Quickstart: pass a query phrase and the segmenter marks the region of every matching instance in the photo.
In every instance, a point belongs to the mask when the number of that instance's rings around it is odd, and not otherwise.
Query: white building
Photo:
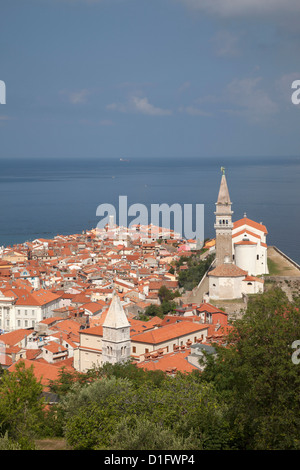
[[[252,294],[263,292],[263,280],[256,276],[268,273],[267,258],[267,246],[266,241],[267,229],[262,223],[258,223],[251,220],[244,213],[244,217],[236,222],[232,223],[232,215],[231,204],[225,173],[223,172],[220,186],[215,215],[216,215],[215,227],[216,233],[216,256],[214,268],[208,273],[209,283],[209,298],[213,300],[226,300],[242,298],[244,294]]]
[[[232,238],[232,242],[235,264],[249,273],[249,275],[255,276],[264,274],[268,274],[266,236],[268,232],[264,225],[251,220],[244,214],[243,218],[233,223]]]
[[[27,288],[13,288],[0,291],[0,330],[7,332],[22,328],[33,328],[35,324],[44,319],[51,317],[53,313],[53,311],[59,307],[60,296],[56,295],[49,291],[41,289],[35,291]]]

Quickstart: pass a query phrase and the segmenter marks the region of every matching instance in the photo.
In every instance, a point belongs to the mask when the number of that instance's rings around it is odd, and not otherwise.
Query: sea
[[[120,196],[127,196],[128,207],[134,204],[142,204],[148,208],[150,218],[150,208],[152,204],[181,204],[192,204],[193,208],[200,204],[204,206],[204,238],[214,238],[214,213],[222,174],[220,169],[224,166],[233,210],[233,220],[239,220],[246,212],[247,217],[266,226],[268,231],[267,244],[276,246],[288,256],[300,264],[299,234],[300,230],[300,157],[230,158],[148,158],[142,157],[133,159],[125,157],[115,158],[83,159],[2,159],[0,177],[0,246],[10,246],[39,238],[52,238],[57,235],[65,235],[77,233],[95,228],[101,219],[97,213],[98,205],[111,204],[118,214]],[[135,217],[128,217],[128,224]]]

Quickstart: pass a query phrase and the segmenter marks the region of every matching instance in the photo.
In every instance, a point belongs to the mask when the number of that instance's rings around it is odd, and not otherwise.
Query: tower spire
[[[216,231],[216,267],[224,263],[225,259],[230,262],[232,262],[232,217],[231,202],[226,178],[225,173],[225,168],[221,167],[222,174],[218,197],[216,204],[216,209],[215,213],[216,217],[215,224],[214,226]]]
[[[222,173],[222,175],[220,187],[218,197],[217,204],[227,205],[231,205],[231,204],[227,182],[225,174],[224,167],[221,167]]]
[[[130,324],[125,313],[118,295],[114,290],[111,302],[106,317],[102,326],[104,327],[113,328],[122,328],[130,326]]]
[[[103,330],[102,347],[102,364],[108,362],[113,364],[119,362],[124,362],[130,359],[131,352],[130,329],[130,324],[119,298],[118,294],[114,291],[111,303],[102,326]]]

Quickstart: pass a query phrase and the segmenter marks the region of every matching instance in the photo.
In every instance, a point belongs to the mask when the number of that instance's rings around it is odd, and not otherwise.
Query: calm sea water
[[[299,185],[300,169],[300,158],[287,158],[278,159],[187,159],[136,159],[124,162],[117,159],[81,160],[1,160],[0,189],[0,244],[5,246],[20,243],[40,237],[50,238],[58,234],[80,233],[84,229],[94,228],[101,219],[95,215],[98,204],[107,203],[113,204],[118,211],[119,195],[128,196],[128,206],[134,203],[143,203],[149,208],[152,203],[205,204],[205,222],[204,229],[205,237],[214,237],[214,213],[221,177],[220,167],[225,166],[230,195],[233,205],[233,220],[241,219],[245,211],[249,218],[266,225],[269,233],[267,239],[268,245],[275,245],[300,264],[299,234],[300,230],[300,189]]]

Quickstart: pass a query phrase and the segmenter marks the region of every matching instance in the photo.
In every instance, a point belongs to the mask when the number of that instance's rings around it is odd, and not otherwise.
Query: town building
[[[59,305],[60,297],[49,291],[43,290],[45,289],[33,290],[31,287],[23,288],[14,287],[10,288],[6,288],[0,291],[0,330],[11,331],[21,328],[27,328],[34,327],[36,323],[37,323],[44,319],[52,316],[53,312]]]
[[[216,255],[213,269],[208,273],[209,283],[209,299],[214,300],[222,300],[241,299],[243,295],[263,292],[263,280],[258,276],[268,273],[266,236],[267,232],[266,227],[247,218],[245,213],[244,218],[234,223],[232,220],[232,203],[230,199],[228,187],[224,169],[223,169],[215,213],[216,218],[214,227],[216,232],[215,245],[215,251]]]

